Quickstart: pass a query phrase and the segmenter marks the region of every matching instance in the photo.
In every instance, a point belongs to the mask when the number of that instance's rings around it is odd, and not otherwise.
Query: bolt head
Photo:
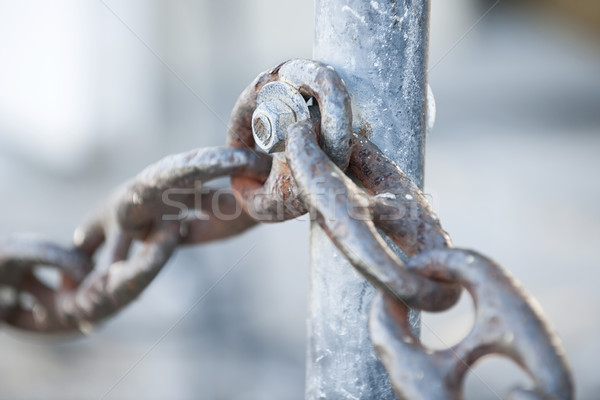
[[[273,100],[259,104],[253,115],[252,124],[253,135],[256,143],[261,149],[268,153],[272,153],[284,151],[287,127],[296,121],[296,116],[292,109],[282,101],[277,100]]]
[[[269,117],[263,112],[259,113],[253,113],[252,125],[253,133],[257,142],[263,143],[267,143],[272,139],[273,128]]]

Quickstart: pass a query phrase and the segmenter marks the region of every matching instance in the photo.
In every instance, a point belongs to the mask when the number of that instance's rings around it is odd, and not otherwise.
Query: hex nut
[[[296,121],[296,116],[292,109],[282,101],[277,100],[273,100],[259,104],[254,113],[252,119],[252,129],[255,142],[261,149],[268,153],[273,153],[283,151],[285,147],[285,143],[287,127]]]
[[[254,140],[258,147],[268,153],[277,153],[285,150],[285,140],[288,126],[293,123],[302,120],[310,118],[310,114],[308,106],[305,100],[297,88],[285,82],[279,81],[274,81],[266,84],[260,89],[257,95],[257,107],[253,114],[252,121],[252,128]]]

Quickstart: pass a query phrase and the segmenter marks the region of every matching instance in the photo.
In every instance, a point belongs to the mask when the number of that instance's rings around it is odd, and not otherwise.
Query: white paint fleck
[[[343,388],[341,388],[341,391],[343,391],[347,397],[345,398],[355,400],[360,400],[359,398],[353,395],[345,389]]]
[[[132,200],[134,204],[141,204],[142,202],[141,196],[137,193],[134,193],[133,196]]]
[[[45,307],[44,307],[39,303],[35,303],[32,310],[34,320],[35,320],[36,324],[41,325],[45,324],[47,321],[48,317],[48,313]]]
[[[375,1],[371,1],[370,3],[373,9],[378,10],[379,10],[379,3]]]
[[[77,247],[81,246],[84,242],[85,240],[85,233],[83,229],[81,228],[77,228],[74,233],[73,238],[73,244]]]
[[[386,192],[388,193],[382,193],[375,196],[375,197],[380,198],[384,198],[394,200],[396,200],[396,195],[392,193]]]
[[[413,198],[413,196],[409,194],[406,194],[405,197],[405,199],[410,200],[414,199]]]
[[[427,113],[427,133],[429,133],[433,128],[435,124],[436,116],[436,105],[434,95],[431,88],[429,84],[427,86],[427,109],[426,107]]]
[[[342,11],[348,12],[350,13],[356,18],[361,21],[361,23],[366,25],[366,21],[364,16],[362,16],[359,14],[353,9],[346,5],[345,4],[342,8]]]
[[[467,265],[468,263],[469,265],[474,263],[475,261],[475,260],[474,256],[470,255],[469,254],[466,258]]]
[[[94,330],[94,325],[87,321],[83,320],[78,322],[78,328],[82,334],[83,333],[85,335],[90,335]]]

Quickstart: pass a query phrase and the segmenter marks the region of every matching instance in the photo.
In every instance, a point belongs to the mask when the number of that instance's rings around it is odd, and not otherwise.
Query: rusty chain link
[[[25,330],[44,332],[88,331],[95,324],[112,315],[136,298],[160,271],[178,245],[196,244],[236,235],[258,223],[284,221],[309,212],[353,266],[380,291],[373,301],[369,323],[372,341],[389,374],[395,392],[401,399],[461,399],[465,375],[473,364],[484,355],[501,354],[513,360],[530,375],[536,387],[531,390],[516,389],[506,397],[512,399],[573,399],[573,382],[559,341],[549,328],[534,301],[503,268],[476,252],[455,248],[420,189],[368,139],[353,133],[350,98],[341,77],[329,66],[309,60],[291,60],[259,76],[239,97],[232,112],[227,147],[202,149],[170,156],[148,167],[113,194],[104,206],[75,231],[73,246],[65,248],[39,238],[15,236],[0,242],[0,284],[7,293],[0,304],[0,317],[6,324]],[[472,295],[476,311],[475,327],[463,341],[446,350],[432,351],[424,347],[410,329],[407,310],[444,311],[456,303],[464,288]],[[62,277],[57,287],[46,285],[37,275],[38,268],[53,265]],[[229,175],[233,193],[205,188],[204,183]],[[379,231],[388,236],[410,259],[406,265],[387,245]],[[142,244],[131,252],[133,242]]]
[[[207,190],[201,196],[197,196],[203,182],[240,172],[258,180],[266,178],[271,166],[270,156],[244,148],[222,147],[201,149],[167,157],[142,171],[137,177],[117,190],[100,210],[75,231],[73,248],[67,249],[38,240],[12,238],[0,243],[0,283],[35,298],[32,303],[15,302],[1,307],[5,323],[26,330],[46,332],[89,330],[93,324],[115,313],[137,297],[152,280],[168,260],[178,244],[194,244],[227,237],[242,232],[257,223],[247,213],[236,211],[238,204],[231,194]],[[62,283],[56,290],[41,282],[34,273],[35,266],[53,265],[61,269]],[[134,240],[143,244],[134,254],[129,254]],[[184,207],[197,211],[189,215],[178,215]]]

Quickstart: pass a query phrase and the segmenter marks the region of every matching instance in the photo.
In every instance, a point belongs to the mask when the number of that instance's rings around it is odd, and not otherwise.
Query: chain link
[[[353,266],[380,291],[373,302],[370,318],[371,339],[390,376],[396,394],[403,399],[462,399],[463,382],[470,367],[484,355],[500,354],[511,358],[533,378],[534,390],[517,389],[508,394],[511,399],[573,399],[573,383],[559,340],[551,331],[534,301],[504,269],[478,253],[455,248],[420,189],[368,139],[351,132],[352,118],[350,99],[341,77],[329,66],[309,60],[292,60],[260,75],[239,97],[233,110],[227,147],[201,149],[167,157],[142,171],[136,178],[118,189],[96,213],[75,231],[73,246],[68,249],[38,238],[12,237],[0,242],[0,284],[12,294],[0,304],[0,317],[5,323],[21,329],[42,332],[88,331],[95,324],[119,311],[137,297],[159,272],[179,245],[196,244],[236,235],[259,222],[283,221],[309,212]],[[408,308],[430,311],[444,311],[456,303],[464,288],[472,295],[476,310],[475,327],[461,343],[442,351],[429,351],[410,330]],[[52,265],[61,276],[57,288],[45,283],[37,276],[39,268]],[[205,188],[204,183],[222,176],[231,176],[232,192]],[[383,240],[381,231],[411,258],[406,265]],[[256,142],[274,156],[254,150]],[[142,244],[132,251],[134,242]]]

